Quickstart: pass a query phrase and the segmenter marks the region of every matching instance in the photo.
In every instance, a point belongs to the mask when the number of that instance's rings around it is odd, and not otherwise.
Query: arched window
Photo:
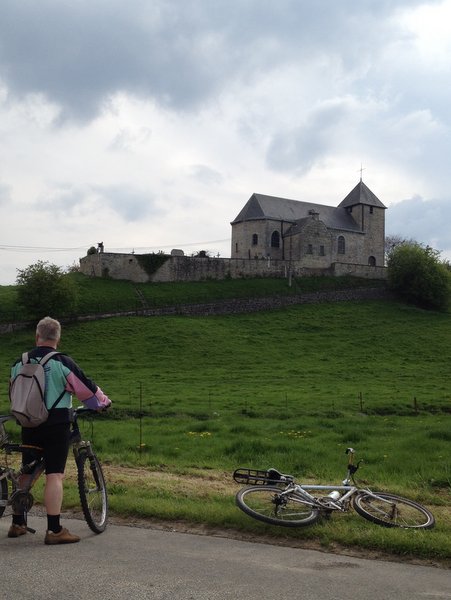
[[[255,232],[252,236],[252,245],[258,245],[258,234],[255,234]]]
[[[271,247],[275,248],[279,248],[280,246],[280,235],[278,231],[274,231],[272,234],[271,239]]]
[[[343,236],[339,236],[338,239],[338,248],[337,250],[338,254],[345,254],[345,239]]]
[[[376,260],[374,256],[370,256],[368,259],[368,265],[371,266],[376,266]]]

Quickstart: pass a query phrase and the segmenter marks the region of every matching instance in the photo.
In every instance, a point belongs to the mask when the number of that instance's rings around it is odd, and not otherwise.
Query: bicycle
[[[341,485],[325,485],[297,483],[292,475],[283,474],[275,469],[263,470],[241,468],[234,470],[233,477],[237,483],[245,483],[249,485],[239,490],[236,495],[236,504],[245,513],[253,518],[266,523],[288,527],[299,527],[312,525],[323,517],[330,517],[334,511],[347,512],[352,506],[359,515],[368,520],[381,526],[420,529],[432,529],[435,524],[435,518],[427,508],[416,502],[391,493],[375,491],[361,487],[355,480],[355,475],[362,460],[354,465],[354,448],[347,448],[348,459],[347,474]]]
[[[12,512],[28,514],[35,502],[31,490],[34,484],[46,468],[41,448],[35,446],[31,447],[10,442],[8,434],[5,428],[5,423],[15,418],[11,415],[0,415],[0,449],[5,455],[5,464],[0,466],[0,518],[4,514],[6,507],[11,506]],[[71,443],[77,469],[77,481],[79,496],[84,517],[88,525],[93,532],[99,534],[106,529],[108,518],[108,499],[106,485],[101,465],[93,450],[91,442],[82,438],[78,423],[78,416],[84,414],[97,414],[97,411],[79,407],[73,411],[73,421],[71,425]],[[33,460],[17,469],[8,465],[8,457],[15,453],[22,453],[25,449],[33,456]],[[27,483],[21,488],[20,479],[21,475],[27,475]],[[32,533],[36,531],[27,525],[27,530]]]

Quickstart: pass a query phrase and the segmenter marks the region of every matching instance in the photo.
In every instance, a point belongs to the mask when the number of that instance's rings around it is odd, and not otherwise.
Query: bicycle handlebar
[[[72,411],[78,415],[83,413],[88,414],[98,414],[102,412],[106,412],[109,408],[110,407],[107,407],[99,409],[94,409],[88,408],[84,406],[79,406]]]

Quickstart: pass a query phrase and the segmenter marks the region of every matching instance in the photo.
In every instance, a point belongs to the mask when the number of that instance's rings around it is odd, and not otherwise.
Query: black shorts
[[[35,428],[22,428],[22,443],[41,447],[44,451],[45,467],[45,474],[60,473],[64,473],[70,444],[70,436],[71,434],[70,423],[62,423],[53,425],[46,425]],[[26,464],[34,459],[34,455],[24,450],[23,455],[23,464]]]

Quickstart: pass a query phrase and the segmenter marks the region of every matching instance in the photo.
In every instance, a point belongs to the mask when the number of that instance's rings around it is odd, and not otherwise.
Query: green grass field
[[[393,301],[295,306],[284,310],[243,315],[207,317],[117,318],[65,326],[60,350],[71,354],[113,399],[115,410],[85,427],[107,469],[112,509],[119,514],[158,519],[178,519],[284,539],[315,540],[327,548],[337,544],[444,561],[451,560],[451,427],[450,357],[451,315],[422,311]],[[364,461],[361,474],[374,488],[384,488],[427,504],[438,518],[433,531],[417,532],[386,530],[361,520],[356,514],[342,515],[305,530],[286,531],[255,522],[234,507],[234,495],[238,488],[230,476],[234,469],[241,466],[260,468],[274,467],[312,481],[339,482],[344,477],[347,446],[353,446]],[[7,382],[10,363],[33,342],[33,330],[1,335],[0,376],[5,383],[0,392],[0,412],[8,411]],[[70,476],[65,506],[78,503]]]
[[[285,296],[305,292],[342,289],[348,289],[354,287],[374,287],[383,286],[385,282],[349,277],[329,277],[293,279],[292,286],[288,286],[286,279],[270,278],[194,282],[137,284],[123,280],[91,278],[75,272],[67,275],[74,280],[78,289],[79,304],[77,313],[81,315],[127,311],[143,308],[143,299],[147,307],[171,306],[189,303],[198,303],[235,298],[274,296]],[[17,304],[17,286],[0,286],[0,322],[16,322],[29,318],[24,309]],[[53,315],[60,318],[68,315]]]

